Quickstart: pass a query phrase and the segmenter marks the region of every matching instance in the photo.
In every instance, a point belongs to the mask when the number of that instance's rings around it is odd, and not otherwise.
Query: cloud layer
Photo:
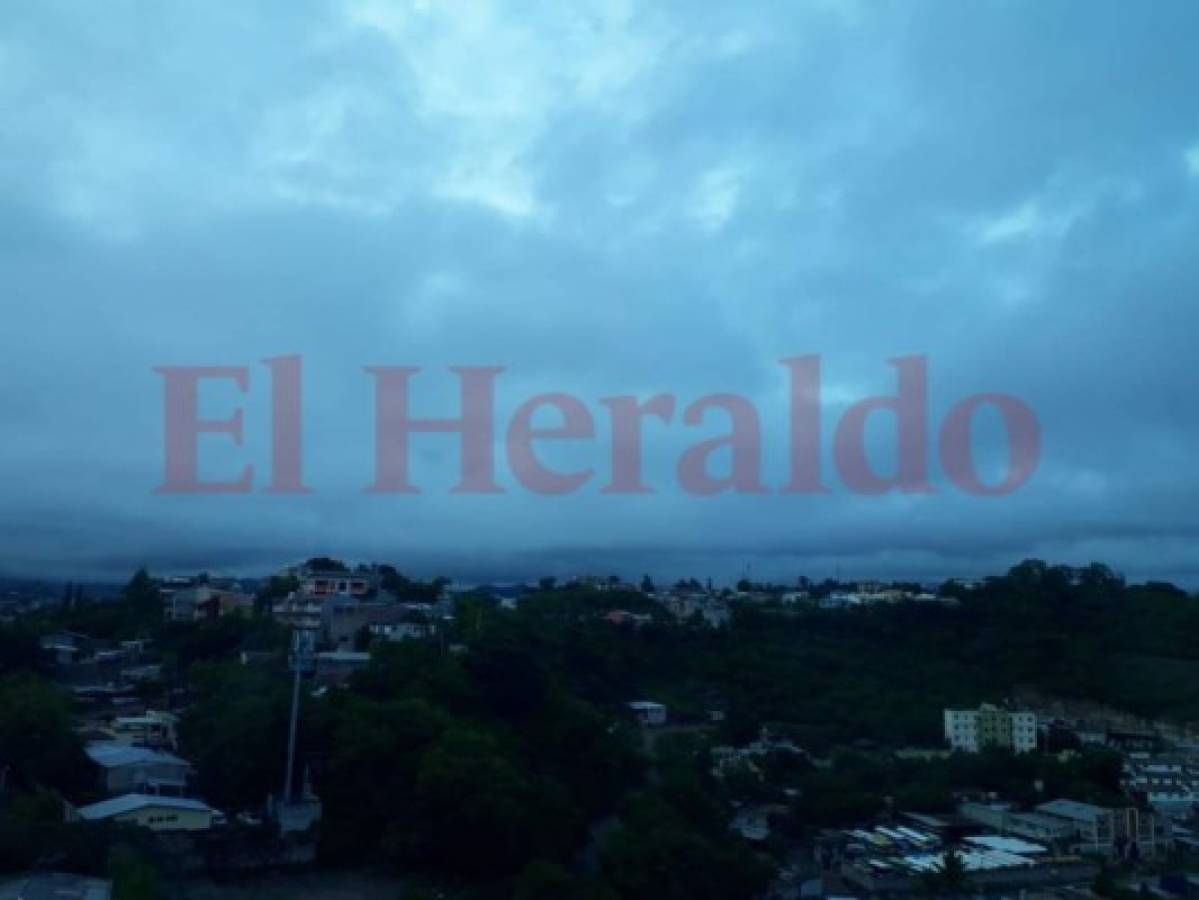
[[[965,4],[605,2],[509,4],[360,1],[283,4],[41,3],[0,12],[0,266],[6,295],[0,388],[0,570],[114,576],[143,561],[158,568],[258,571],[317,552],[392,560],[408,570],[476,578],[590,571],[702,576],[872,574],[925,577],[982,572],[1031,553],[1198,583],[1199,477],[1189,468],[1199,445],[1193,341],[1199,330],[1199,117],[1198,8],[1185,0],[1144,5],[1014,0]],[[830,494],[691,497],[673,485],[673,463],[685,447],[724,428],[645,425],[646,464],[656,495],[603,496],[608,450],[602,397],[673,392],[684,405],[712,391],[749,396],[762,412],[769,483],[785,480],[787,357],[815,353],[823,358],[826,437],[849,402],[894,388],[889,358],[927,354],[933,422],[966,394],[1013,393],[1034,409],[1044,430],[1041,466],[1027,486],[1007,498],[970,498],[939,480],[933,495],[853,496],[825,460]],[[418,413],[450,417],[458,410],[453,365],[502,365],[500,419],[537,392],[573,392],[597,415],[597,440],[546,459],[597,468],[597,479],[570,497],[541,497],[519,488],[497,452],[504,496],[451,495],[459,460],[452,436],[416,440],[421,496],[372,496],[374,422],[370,365],[420,365]],[[248,365],[253,371],[248,395],[215,383],[203,391],[204,414],[220,418],[245,405],[246,446],[203,438],[203,470],[214,476],[269,462],[268,377],[262,358],[303,355],[307,496],[163,496],[163,397],[155,365]],[[1003,459],[1002,432],[979,428],[978,459]],[[870,432],[875,460],[886,470],[892,436],[884,423]]]

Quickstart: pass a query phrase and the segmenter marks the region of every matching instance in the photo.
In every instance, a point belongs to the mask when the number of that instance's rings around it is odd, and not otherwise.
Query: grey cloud
[[[414,571],[482,578],[589,569],[734,577],[749,563],[757,574],[972,574],[1036,553],[1081,563],[1098,553],[1126,571],[1199,582],[1186,550],[1195,537],[1196,377],[1190,344],[1197,329],[1199,178],[1184,158],[1199,142],[1199,62],[1189,48],[1199,17],[1191,3],[986,2],[971,4],[537,4],[521,17],[479,3],[419,9],[368,1],[220,7],[46,4],[0,13],[0,101],[8,111],[0,146],[0,268],[6,293],[0,411],[1,571],[117,577],[133,565],[254,572],[316,552],[388,558]],[[825,357],[827,433],[848,401],[894,387],[889,357],[928,354],[934,419],[967,393],[1004,390],[1029,402],[1043,424],[1045,453],[1037,476],[1013,497],[985,501],[961,496],[940,479],[932,497],[850,497],[826,458],[827,497],[688,497],[673,487],[673,465],[683,446],[721,427],[647,426],[647,470],[660,493],[640,498],[600,496],[608,439],[599,397],[671,391],[684,404],[711,390],[749,395],[762,411],[770,484],[783,481],[785,373],[777,360],[809,352]],[[458,403],[449,365],[502,364],[501,412],[539,391],[573,391],[597,414],[595,444],[554,457],[601,473],[574,498],[535,497],[511,482],[504,497],[451,496],[457,461],[452,438],[418,438],[417,457],[429,484],[421,497],[372,497],[372,387],[364,365],[424,365],[417,402],[424,415],[454,415]],[[217,472],[268,461],[265,357],[303,354],[309,497],[165,497],[152,493],[162,474],[161,364],[235,364],[252,366],[245,449],[206,442],[205,463]],[[205,393],[215,416],[240,400],[231,390]],[[988,430],[979,458],[1004,451]],[[870,434],[884,457],[887,429]]]

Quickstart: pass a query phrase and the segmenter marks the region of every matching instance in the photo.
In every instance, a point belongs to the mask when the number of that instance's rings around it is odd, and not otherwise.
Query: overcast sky
[[[1199,4],[1180,2],[637,2],[146,2],[62,3],[43,0],[0,10],[0,241],[4,326],[0,333],[0,572],[120,578],[139,563],[158,571],[258,572],[318,553],[392,561],[406,571],[478,579],[586,572],[736,578],[749,567],[755,577],[982,574],[1031,555],[1072,563],[1104,560],[1130,575],[1198,583],[1199,59]],[[782,357],[822,356],[826,495],[686,495],[673,472],[684,448],[729,429],[721,415],[685,427],[680,410],[706,393],[739,393],[754,402],[762,419],[764,480],[775,490],[786,479],[787,380]],[[459,411],[453,366],[498,365],[496,467],[504,495],[452,495],[459,459],[454,435],[414,437],[419,496],[366,493],[374,475],[374,389],[366,365],[424,366],[411,395],[416,414],[450,417]],[[832,430],[849,403],[896,388],[888,359],[918,354],[928,357],[933,493],[859,496],[847,490],[831,460]],[[972,497],[946,482],[936,456],[936,431],[949,407],[976,392],[1011,393],[1034,410],[1042,430],[1041,464],[1025,486],[1005,497]],[[155,366],[248,365],[250,391],[212,382],[202,390],[202,415],[221,419],[244,407],[245,445],[217,435],[201,439],[202,475],[226,479],[255,464],[255,492],[237,496],[164,495],[163,384]],[[546,451],[547,465],[596,468],[596,477],[570,496],[539,496],[514,481],[501,440],[513,408],[539,392],[574,393],[594,415],[597,437]],[[302,356],[306,496],[269,496],[269,356]],[[674,422],[645,425],[647,496],[606,496],[610,430],[602,397],[662,393],[679,397]],[[985,474],[1007,449],[995,418],[980,414],[974,447]],[[878,471],[894,468],[894,430],[880,413],[868,431]]]

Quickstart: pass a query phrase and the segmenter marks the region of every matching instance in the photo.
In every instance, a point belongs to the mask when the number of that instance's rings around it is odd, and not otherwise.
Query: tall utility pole
[[[291,707],[285,779],[282,795],[282,803],[289,804],[293,799],[294,770],[299,714],[301,696],[300,691],[303,674],[312,668],[315,640],[315,633],[310,630],[297,628],[293,631],[291,652],[288,665],[293,673],[293,690]]]

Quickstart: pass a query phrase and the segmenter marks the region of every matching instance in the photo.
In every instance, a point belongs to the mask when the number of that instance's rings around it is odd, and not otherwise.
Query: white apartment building
[[[1033,712],[1005,710],[991,704],[984,704],[977,709],[944,709],[944,737],[952,749],[972,753],[976,753],[991,747],[1009,748],[1018,753],[1034,751],[1037,747],[1037,720]]]

